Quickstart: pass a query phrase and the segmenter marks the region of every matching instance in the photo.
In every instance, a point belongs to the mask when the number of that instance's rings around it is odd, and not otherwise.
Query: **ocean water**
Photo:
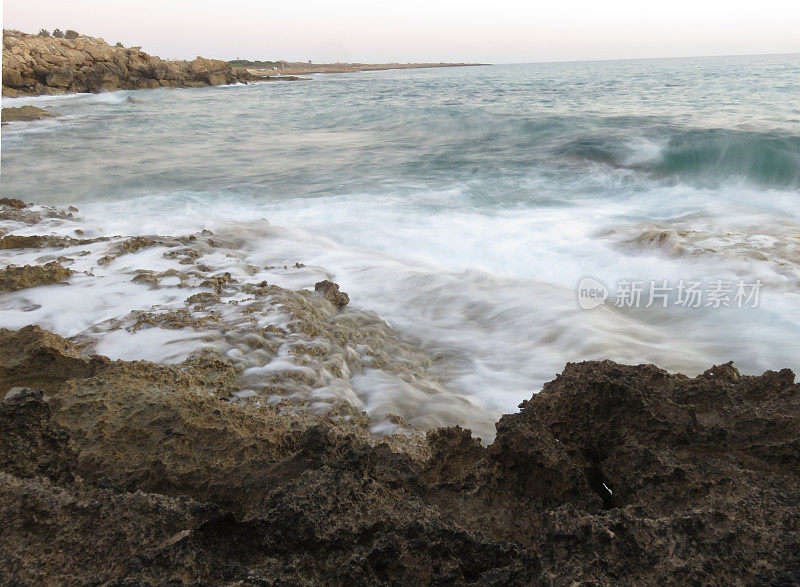
[[[187,234],[205,228],[237,237],[249,258],[287,259],[318,268],[348,292],[354,306],[372,310],[436,359],[431,370],[444,389],[469,397],[487,415],[511,411],[571,361],[608,358],[626,363],[652,363],[690,376],[730,359],[745,374],[800,365],[800,55],[768,56],[539,64],[318,75],[311,81],[2,100],[4,107],[31,103],[65,115],[59,119],[5,126],[2,133],[2,194],[44,204],[79,206],[87,231],[99,234]],[[126,280],[76,298],[46,291],[33,312],[14,311],[15,297],[1,299],[0,326],[16,327],[30,320],[73,337],[114,314],[165,303],[165,299]],[[151,339],[114,335],[97,344],[105,354],[126,358],[170,358],[160,349],[192,342],[185,332],[165,332]],[[374,394],[398,399],[412,383],[353,373],[353,384],[369,406]],[[577,284],[587,275],[608,289],[606,303],[587,311],[578,303]],[[697,283],[705,295],[697,308],[678,304],[678,283]],[[278,285],[310,288],[319,274],[270,274]],[[624,283],[643,284],[641,303],[625,304]],[[653,281],[672,292],[648,305]],[[734,295],[740,285],[759,295],[740,305]],[[714,283],[730,289],[719,304],[713,302]],[[403,410],[425,412],[424,396]],[[473,416],[466,412],[453,418],[468,427]],[[158,266],[158,259],[142,257],[139,262]]]

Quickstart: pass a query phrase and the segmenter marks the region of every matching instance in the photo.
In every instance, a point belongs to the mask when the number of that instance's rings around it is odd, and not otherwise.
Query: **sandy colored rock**
[[[2,108],[2,122],[23,121],[30,121],[53,117],[59,115],[47,111],[40,108],[27,105],[29,106]]]
[[[191,62],[163,60],[143,52],[140,47],[129,48],[110,46],[102,39],[77,35],[73,30],[70,38],[41,37],[12,30],[3,30],[3,96],[11,96],[110,91],[128,89],[150,89],[160,87],[196,87],[245,82],[253,77],[245,71],[230,67],[226,62],[199,57]]]
[[[338,309],[341,309],[349,303],[349,296],[344,292],[340,292],[338,284],[326,280],[315,283],[315,291],[321,294],[321,295]]]
[[[16,249],[39,248],[63,248],[73,246],[90,244],[104,239],[103,238],[89,239],[77,239],[69,237],[65,237],[48,235],[6,235],[0,239],[0,250],[7,249]]]
[[[27,207],[26,203],[20,199],[16,198],[9,198],[5,197],[0,199],[0,204],[1,206],[13,209],[22,209]]]
[[[55,261],[42,265],[8,266],[0,271],[0,292],[16,291],[22,289],[42,285],[54,284],[63,282],[71,276],[73,272],[68,268],[64,267],[59,263]]]

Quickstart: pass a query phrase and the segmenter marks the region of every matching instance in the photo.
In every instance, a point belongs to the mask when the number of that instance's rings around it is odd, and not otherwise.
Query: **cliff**
[[[233,68],[223,61],[198,57],[192,61],[168,61],[145,53],[138,47],[130,48],[111,46],[102,39],[84,36],[72,39],[35,36],[13,30],[3,30],[3,45],[2,95],[9,96],[74,93],[169,87],[196,87],[243,82],[253,79],[245,70]]]

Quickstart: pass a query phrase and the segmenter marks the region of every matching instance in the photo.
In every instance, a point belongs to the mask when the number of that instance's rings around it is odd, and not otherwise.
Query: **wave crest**
[[[667,136],[639,138],[621,137],[584,137],[569,144],[562,150],[562,154],[616,167],[651,173],[664,177],[715,183],[728,180],[742,180],[759,186],[781,188],[800,188],[800,136],[783,134],[715,129],[706,130],[672,131]]]

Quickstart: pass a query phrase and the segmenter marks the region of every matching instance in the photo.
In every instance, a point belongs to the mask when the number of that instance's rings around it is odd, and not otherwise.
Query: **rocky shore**
[[[325,373],[337,371],[339,378],[370,365],[424,382],[426,356],[373,314],[357,309],[333,281],[319,281],[314,291],[286,289],[205,266],[204,258],[233,258],[236,243],[208,232],[179,237],[90,235],[74,224],[78,209],[58,210],[4,198],[0,203],[0,249],[30,263],[5,266],[0,277],[5,305],[13,296],[42,287],[73,288],[76,277],[87,280],[137,254],[173,260],[184,268],[159,272],[136,269],[128,279],[156,293],[170,281],[193,292],[179,310],[139,312],[103,324],[97,335],[154,328],[206,331],[214,325],[233,339],[239,354],[204,350],[172,364],[110,359],[94,352],[92,333],[67,339],[34,325],[0,331],[0,575],[13,583],[396,584],[785,584],[800,583],[800,389],[791,370],[744,377],[730,364],[715,366],[695,378],[670,374],[652,365],[626,366],[607,361],[568,364],[543,390],[497,421],[495,438],[488,446],[460,427],[415,426],[398,415],[391,434],[378,434],[367,415],[345,401],[319,412],[297,398],[327,382]],[[303,370],[274,371],[259,389],[236,356],[282,357],[284,348]],[[244,386],[283,401],[241,401]],[[288,316],[284,326],[258,319],[278,309]],[[91,271],[83,271],[77,258],[93,258]],[[70,236],[45,230],[74,226]]]
[[[192,61],[176,61],[164,60],[141,51],[140,47],[127,48],[109,45],[102,39],[80,35],[74,38],[41,37],[14,30],[3,30],[3,48],[2,95],[12,97],[27,95],[56,94],[156,88],[161,87],[197,87],[245,82],[253,78],[244,70],[231,67],[223,61],[198,57]]]
[[[46,111],[37,107],[26,105],[28,106],[2,108],[2,123],[39,120],[58,116],[58,114]]]

